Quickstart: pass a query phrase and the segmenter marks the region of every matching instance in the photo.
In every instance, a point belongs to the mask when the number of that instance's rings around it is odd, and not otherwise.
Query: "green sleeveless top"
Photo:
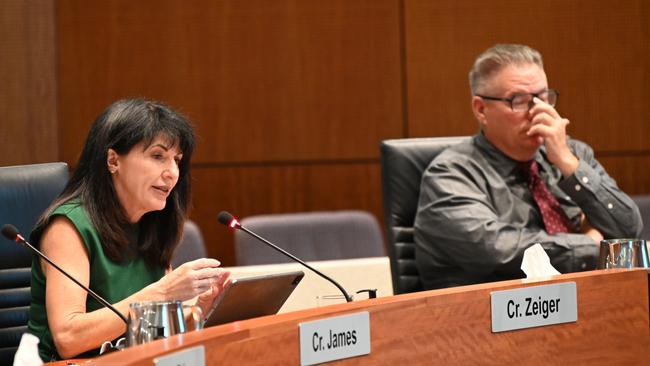
[[[120,301],[163,277],[165,270],[161,268],[153,268],[147,265],[142,257],[118,263],[111,260],[104,253],[99,236],[84,208],[78,201],[70,201],[56,208],[49,217],[62,215],[72,222],[79,233],[88,251],[90,267],[90,276],[89,287],[100,296],[112,304]],[[29,332],[39,337],[39,353],[44,362],[61,359],[54,344],[51,332],[49,328],[45,304],[45,296],[46,280],[37,257],[32,260],[31,281],[31,296],[30,315],[28,325]],[[104,307],[88,294],[86,302],[86,311],[90,312]],[[75,357],[93,357],[98,355],[99,350],[96,349]],[[137,225],[134,231],[133,240],[137,240]]]

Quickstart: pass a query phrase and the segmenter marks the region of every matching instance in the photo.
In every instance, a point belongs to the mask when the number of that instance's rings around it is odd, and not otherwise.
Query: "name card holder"
[[[205,366],[205,350],[204,346],[197,346],[180,351],[168,354],[154,359],[154,366]]]
[[[560,283],[492,292],[491,297],[492,332],[499,332],[543,326],[577,321],[577,291],[575,282]]]
[[[328,318],[299,324],[300,334],[300,351],[301,365],[310,365],[369,354],[370,350],[370,330],[369,315],[367,311],[347,315]]]

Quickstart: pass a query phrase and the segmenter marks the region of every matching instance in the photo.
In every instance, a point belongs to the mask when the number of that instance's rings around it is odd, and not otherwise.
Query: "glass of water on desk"
[[[646,241],[642,239],[610,239],[601,241],[600,246],[600,253],[598,265],[598,269],[621,268],[646,268],[650,269],[650,263]]]

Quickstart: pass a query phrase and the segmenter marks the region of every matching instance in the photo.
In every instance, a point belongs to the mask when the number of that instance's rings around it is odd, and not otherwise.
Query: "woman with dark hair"
[[[186,263],[172,271],[170,263],[173,252],[180,239],[190,199],[190,160],[194,145],[193,129],[185,118],[161,103],[139,99],[117,101],[99,116],[91,127],[76,170],[62,193],[40,219],[30,238],[50,258],[74,277],[112,304],[123,315],[127,314],[130,303],[142,301],[188,300],[197,297],[196,303],[206,312],[227,283],[228,272],[219,268],[219,260],[205,258]],[[42,360],[47,361],[63,358],[95,356],[102,342],[120,337],[126,329],[123,321],[50,265],[35,259],[32,265],[32,301],[30,309],[29,331],[40,338],[39,351]]]

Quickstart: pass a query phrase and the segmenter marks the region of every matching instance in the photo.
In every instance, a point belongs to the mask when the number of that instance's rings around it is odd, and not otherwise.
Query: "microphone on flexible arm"
[[[262,242],[296,262],[297,262],[309,269],[321,277],[327,280],[336,286],[343,294],[347,302],[351,302],[352,298],[339,283],[311,266],[302,260],[267,240],[241,225],[233,215],[226,211],[221,211],[218,215],[218,221],[222,224],[232,228],[241,230],[252,236]]]
[[[96,300],[119,316],[124,323],[128,325],[128,322],[125,316],[123,315],[109,303],[89,288],[85,286],[78,281],[48,258],[48,257],[34,247],[21,236],[16,227],[10,224],[5,224],[1,229],[2,234],[8,239],[21,244],[29,248],[33,252],[43,259],[83,289]]]

